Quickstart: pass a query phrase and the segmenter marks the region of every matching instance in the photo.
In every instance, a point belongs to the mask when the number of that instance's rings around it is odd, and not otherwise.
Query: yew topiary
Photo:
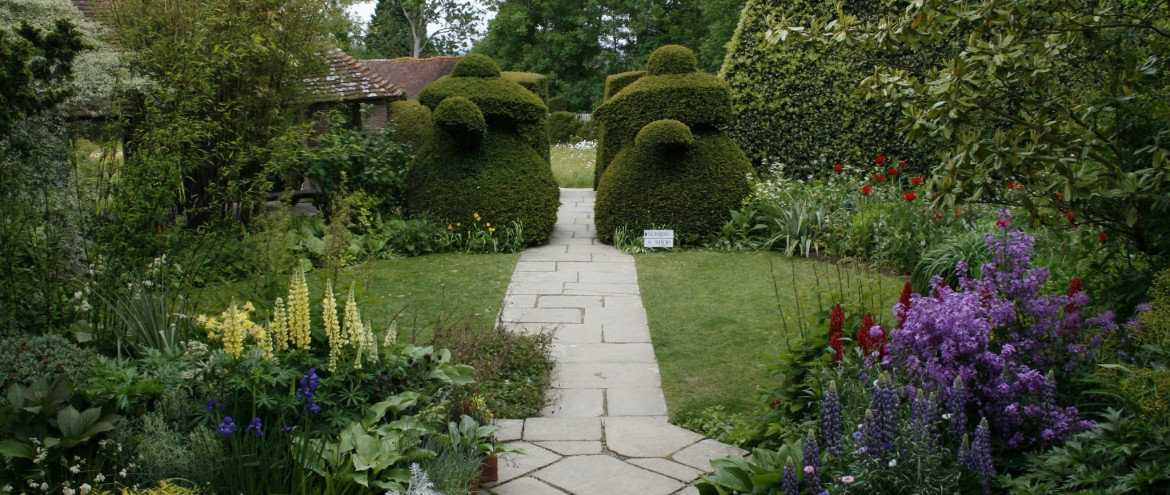
[[[496,64],[484,55],[468,56],[457,63],[450,76],[442,78],[423,89],[419,96],[420,103],[434,110],[432,134],[418,151],[408,177],[407,203],[411,211],[430,215],[445,223],[467,223],[477,214],[486,222],[505,227],[517,221],[523,225],[525,240],[533,244],[546,241],[555,223],[560,194],[548,161],[547,110],[539,95],[489,69]]]
[[[389,119],[390,125],[394,130],[393,141],[405,145],[412,151],[416,150],[425,142],[431,131],[431,109],[415,101],[409,100],[398,100],[389,104]]]
[[[730,118],[730,94],[726,84],[714,76],[694,69],[694,55],[687,49],[676,45],[659,48],[651,57],[651,67],[639,77],[623,75],[610,83],[631,81],[593,112],[604,130],[597,166],[603,169],[598,183],[595,215],[599,236],[606,241],[612,240],[613,230],[622,227],[638,230],[661,227],[674,229],[680,243],[696,243],[716,233],[725,220],[728,211],[737,207],[750,190],[749,177],[752,171],[750,162],[731,139],[719,129]]]

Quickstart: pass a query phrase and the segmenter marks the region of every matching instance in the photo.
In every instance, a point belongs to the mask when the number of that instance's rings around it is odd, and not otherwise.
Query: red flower
[[[874,163],[879,165],[885,162],[886,161],[886,157],[884,155],[880,155],[874,159]]]
[[[839,363],[843,357],[842,341],[841,340],[843,333],[844,315],[840,304],[837,304],[831,312],[829,333],[830,347],[835,351],[834,360],[835,363]]]
[[[837,164],[832,168],[837,172],[842,172],[844,167],[843,166],[842,164]]]
[[[913,185],[919,185],[923,184],[924,180],[923,178],[919,177],[915,177],[911,179],[912,186]]]
[[[1075,226],[1075,216],[1072,212],[1068,210],[1066,210],[1062,211],[1062,213],[1066,218],[1067,219],[1070,226]]]
[[[1064,195],[1061,193],[1057,193],[1056,195],[1056,199],[1059,201],[1063,201],[1064,199]]]
[[[1079,310],[1078,306],[1071,301],[1072,297],[1083,290],[1083,281],[1078,277],[1074,277],[1070,282],[1068,296],[1070,300],[1069,304],[1065,308],[1066,313],[1070,313]]]
[[[894,175],[899,171],[895,168],[889,168],[887,171],[889,175]]]
[[[886,344],[888,344],[888,339],[883,331],[877,337],[871,334],[873,328],[876,326],[871,313],[867,313],[863,318],[861,326],[856,335],[857,341],[863,350],[866,356],[870,356],[876,353],[884,356]]]
[[[902,167],[906,166],[906,162],[904,161],[899,161],[897,165],[898,167]]]
[[[887,180],[886,176],[885,176],[881,174],[874,174],[874,179],[878,181],[879,182],[884,182]]]
[[[1103,231],[1098,234],[1097,239],[1098,241],[1102,242],[1106,241],[1109,237],[1106,232],[1103,232]]]
[[[959,217],[961,216],[961,212],[960,209],[956,208],[955,213],[955,217]]]
[[[861,192],[863,195],[867,195],[871,194],[872,190],[872,186],[866,185],[861,188]]]
[[[996,225],[996,226],[1002,230],[1006,230],[1007,228],[1011,226],[1011,221],[1006,219],[1000,218],[1002,219],[997,220]]]
[[[904,198],[907,202],[914,201],[917,197],[916,193],[911,192],[908,192],[904,193]]]
[[[912,290],[911,283],[908,279],[904,285],[904,287],[899,300],[899,304],[896,308],[897,328],[901,328],[906,320],[908,312],[911,306],[911,300]]]
[[[1010,190],[1011,189],[1016,189],[1017,187],[1021,187],[1017,182],[1011,181],[1013,182],[1008,182],[1006,187]]]

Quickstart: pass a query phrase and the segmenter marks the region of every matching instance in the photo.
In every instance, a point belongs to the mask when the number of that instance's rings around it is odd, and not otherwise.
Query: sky
[[[349,13],[356,15],[362,22],[364,25],[368,23],[374,12],[377,2],[376,0],[369,0],[371,1],[358,2],[348,8]],[[494,16],[494,12],[489,11],[482,22],[486,25],[486,22],[490,20]],[[472,0],[478,3],[483,4],[478,0]],[[435,26],[431,26],[432,30],[436,28]]]

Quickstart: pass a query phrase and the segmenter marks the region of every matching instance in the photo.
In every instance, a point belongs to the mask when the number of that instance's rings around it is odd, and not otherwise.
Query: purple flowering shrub
[[[986,241],[993,260],[982,267],[980,280],[968,278],[966,265],[958,264],[959,283],[956,289],[934,280],[934,295],[912,295],[908,309],[900,302],[893,311],[907,315],[901,329],[891,332],[891,364],[928,392],[936,392],[954,416],[966,419],[988,418],[993,432],[1013,448],[1061,442],[1071,433],[1090,429],[1092,422],[1081,419],[1076,407],[1061,407],[1056,400],[1057,375],[1066,378],[1091,366],[1097,357],[1094,352],[1117,327],[1109,311],[1085,318],[1081,313],[1090,300],[1082,290],[1066,295],[1043,295],[1050,273],[1045,267],[1032,267],[1033,238],[1020,230],[1010,229],[1010,216],[1004,211],[998,224],[1000,232],[986,234]],[[955,424],[955,432],[971,431],[971,424]],[[955,402],[965,403],[966,409],[959,409]]]

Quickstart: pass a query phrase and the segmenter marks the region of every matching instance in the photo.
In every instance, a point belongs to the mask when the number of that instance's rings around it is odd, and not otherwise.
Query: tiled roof
[[[399,98],[404,92],[375,73],[365,64],[354,59],[342,50],[334,48],[326,52],[328,65],[328,74],[322,77],[305,78],[305,83],[313,101],[356,101],[387,98],[392,99]]]
[[[416,99],[420,91],[434,81],[450,73],[453,67],[460,57],[449,56],[445,57],[417,58],[406,57],[391,59],[376,59],[362,61],[367,65],[377,74],[404,91],[410,99]]]

